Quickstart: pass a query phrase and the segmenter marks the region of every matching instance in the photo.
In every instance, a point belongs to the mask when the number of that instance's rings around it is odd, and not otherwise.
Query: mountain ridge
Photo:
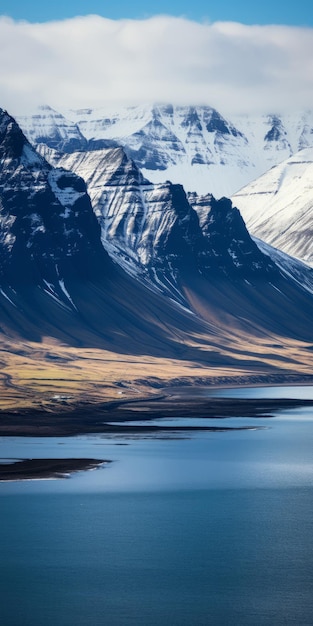
[[[60,155],[83,166],[87,170],[86,182],[69,168],[56,168],[34,150],[12,117],[0,110],[0,248],[2,273],[0,277],[0,350],[3,369],[0,384],[3,388],[3,402],[13,394],[21,402],[51,402],[51,390],[69,389],[77,397],[86,392],[96,398],[119,393],[121,381],[128,388],[136,381],[146,381],[150,390],[153,379],[200,380],[209,376],[224,379],[228,376],[309,374],[312,345],[311,321],[313,313],[313,300],[308,269],[301,264],[291,267],[285,256],[280,264],[273,259],[269,247],[265,255],[253,242],[239,213],[227,199],[216,200],[211,196],[188,196],[180,185],[165,182],[155,186],[145,178],[121,147]],[[113,228],[106,252],[103,245],[109,226]],[[94,166],[102,157],[107,164],[101,169]],[[301,285],[301,272],[308,281]]]
[[[52,162],[75,172],[85,179],[94,209],[102,229],[102,243],[115,262],[146,285],[151,285],[187,308],[191,308],[198,315],[200,311],[206,320],[211,322],[210,305],[215,311],[219,297],[224,313],[220,315],[230,323],[230,312],[236,301],[240,302],[235,324],[244,329],[244,310],[251,307],[250,297],[252,301],[256,299],[255,289],[260,289],[260,306],[269,312],[269,305],[263,299],[262,290],[268,290],[267,298],[287,297],[288,281],[297,289],[306,285],[306,291],[312,293],[312,273],[306,266],[285,256],[281,258],[267,246],[266,254],[253,242],[237,209],[226,199],[215,200],[212,195],[185,194],[183,188],[170,182],[154,185],[145,179],[133,161],[127,156],[122,148],[75,153],[63,155],[43,146],[43,151]],[[196,284],[202,295],[200,300],[191,287]],[[223,293],[223,289],[230,292],[233,298],[233,305]],[[203,296],[207,301],[207,312],[200,302]],[[289,293],[288,297],[293,300],[301,296]],[[294,325],[291,316],[289,328]],[[306,332],[306,337],[311,337],[310,332]],[[276,321],[273,328],[278,328]],[[215,324],[218,318],[214,315]]]
[[[45,104],[32,116],[21,116],[17,118],[28,139],[35,145],[42,143],[65,152],[98,148],[122,146],[148,179],[157,184],[169,180],[183,185],[187,192],[212,193],[216,197],[230,197],[241,188],[299,150],[313,145],[313,111],[309,110],[293,114],[249,116],[234,116],[231,121],[209,106],[144,105],[115,109],[104,107],[97,109],[81,109],[77,111],[64,111],[62,115]]]

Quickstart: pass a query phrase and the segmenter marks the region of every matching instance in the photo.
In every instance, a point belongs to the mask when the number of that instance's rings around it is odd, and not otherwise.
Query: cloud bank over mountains
[[[169,102],[187,104],[211,104],[223,113],[270,112],[310,108],[313,104],[313,29],[283,26],[249,26],[231,22],[199,23],[182,18],[159,16],[143,20],[112,20],[93,15],[65,20],[36,24],[15,21],[5,17],[0,18],[0,80],[1,106],[16,114],[31,110],[36,104],[47,103],[54,107],[75,108],[108,104],[136,104],[140,102]]]

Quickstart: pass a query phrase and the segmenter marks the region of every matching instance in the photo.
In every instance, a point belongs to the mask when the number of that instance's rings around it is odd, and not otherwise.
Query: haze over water
[[[98,435],[61,439],[2,438],[2,458],[74,456],[111,459],[115,462],[96,471],[81,473],[68,480],[25,482],[0,484],[1,527],[1,584],[0,621],[6,626],[63,626],[184,625],[307,626],[313,624],[313,498],[312,447],[313,412],[311,407],[280,412],[273,418],[236,419],[218,420],[220,426],[250,425],[261,429],[223,432],[196,433],[187,439],[105,439]],[[222,395],[239,396],[313,397],[313,387],[283,389],[224,390]]]

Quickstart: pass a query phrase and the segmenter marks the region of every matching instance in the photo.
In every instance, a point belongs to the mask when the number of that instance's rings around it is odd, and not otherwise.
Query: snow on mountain
[[[145,179],[136,165],[121,148],[63,154],[41,145],[40,150],[51,163],[73,171],[86,180],[88,191],[101,228],[102,242],[110,257],[140,284],[163,293],[210,324],[211,332],[216,332],[216,326],[232,323],[235,317],[239,328],[247,326],[254,329],[261,327],[271,328],[272,332],[292,332],[293,336],[310,338],[311,334],[308,324],[312,304],[313,278],[310,268],[267,245],[251,238],[237,208],[226,198],[217,200],[210,194],[203,196],[193,193],[186,194],[181,186],[169,182],[154,184]]]
[[[86,148],[87,141],[80,131],[77,125],[67,119],[60,113],[56,111],[47,105],[41,105],[32,116],[20,116],[16,119],[30,142],[34,145],[43,142],[53,148],[57,148],[65,152],[70,152],[74,150]]]
[[[281,268],[285,275],[288,276],[302,287],[312,294],[313,294],[313,268],[307,266],[307,264],[279,250],[259,239],[253,236],[254,240],[259,249],[265,254],[269,256],[272,261],[274,261],[277,266]]]
[[[226,197],[216,201],[212,195],[186,194],[182,186],[166,182],[155,185],[144,178],[136,165],[121,148],[114,148],[60,155],[46,145],[42,149],[50,164],[32,148],[15,122],[8,114],[0,111],[0,319],[3,336],[22,337],[24,341],[42,341],[42,337],[51,337],[84,350],[91,347],[114,350],[116,355],[152,355],[184,362],[218,365],[263,371],[265,358],[267,371],[280,371],[308,361],[308,346],[312,338],[313,299],[311,291],[290,266],[284,269],[253,242],[238,211]],[[74,171],[83,172],[100,225],[93,212],[85,182]],[[101,244],[101,236],[104,245],[116,262],[112,262]],[[63,165],[63,169],[56,169],[54,164]]]
[[[183,303],[177,287],[181,271],[189,267],[205,276],[215,275],[245,277],[273,271],[273,267],[252,241],[238,211],[232,207],[229,200],[223,199],[216,201],[213,196],[201,197],[191,193],[187,198],[183,187],[169,182],[154,184],[145,179],[136,165],[121,148],[66,154],[58,153],[42,145],[40,150],[51,163],[72,171],[85,179],[94,210],[101,227],[103,245],[112,258],[131,274],[144,277]]]
[[[12,117],[0,109],[0,256],[1,260],[0,277],[2,285],[32,284],[37,285],[60,302],[65,300],[67,305],[72,305],[63,282],[69,277],[78,279],[95,273],[99,257],[104,264],[111,264],[99,242],[100,230],[87,194],[85,181],[67,170],[54,169],[29,143]]]
[[[279,249],[308,263],[313,264],[313,147],[303,149],[279,165],[273,168],[261,177],[242,189],[232,197],[233,202],[239,209],[244,218],[250,233]]]
[[[144,217],[143,205],[144,205],[143,189],[153,187],[142,175],[136,166],[126,155],[123,148],[104,149],[95,151],[83,152],[77,152],[70,154],[63,154],[53,150],[44,145],[39,145],[38,149],[52,165],[72,171],[83,177],[86,183],[95,213],[101,226],[102,234],[102,242],[112,258],[126,269],[136,274],[141,265],[140,256],[148,256],[138,250],[138,241],[140,237],[140,227],[138,212]],[[135,237],[134,232],[135,224],[138,231]]]
[[[210,106],[143,105],[139,106],[116,108],[82,109],[75,111],[65,111],[64,115],[45,107],[29,117],[19,117],[18,120],[29,140],[35,144],[42,143],[65,152],[121,145],[151,182],[160,183],[170,180],[174,183],[182,184],[187,191],[195,191],[201,194],[213,193],[215,197],[230,196],[245,185],[302,148],[313,145],[313,110],[292,115],[236,116],[231,122]]]
[[[175,358],[184,350],[189,333],[208,333],[207,324],[160,294],[144,288],[139,281],[135,281],[112,262],[101,244],[101,231],[87,194],[85,182],[72,172],[51,166],[29,143],[12,117],[0,109],[0,344],[6,346],[8,337],[21,337],[27,346],[28,341],[41,342],[43,337],[50,337],[68,345],[88,348],[93,347],[114,350],[118,353],[151,354]],[[191,348],[190,359],[194,352]]]

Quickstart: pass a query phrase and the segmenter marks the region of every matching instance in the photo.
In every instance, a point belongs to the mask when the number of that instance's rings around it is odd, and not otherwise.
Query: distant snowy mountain
[[[87,141],[80,131],[77,125],[67,119],[60,113],[54,110],[47,105],[41,105],[38,109],[32,116],[21,116],[16,118],[20,126],[30,142],[34,145],[42,142],[51,147],[66,152],[70,152],[74,150],[86,149],[87,145]]]
[[[67,111],[62,115],[48,107],[40,107],[33,116],[19,117],[18,121],[30,141],[34,144],[43,143],[62,152],[69,152],[121,145],[142,171],[144,176],[153,182],[160,183],[170,180],[174,183],[182,184],[186,190],[204,194],[211,193],[216,197],[229,196],[302,148],[313,146],[313,110],[291,115],[238,116],[230,121],[210,106],[146,105],[116,109],[108,108]]]
[[[272,169],[261,177],[242,189],[233,196],[233,202],[240,210],[251,234],[280,249],[313,265],[313,148],[306,148]]]

